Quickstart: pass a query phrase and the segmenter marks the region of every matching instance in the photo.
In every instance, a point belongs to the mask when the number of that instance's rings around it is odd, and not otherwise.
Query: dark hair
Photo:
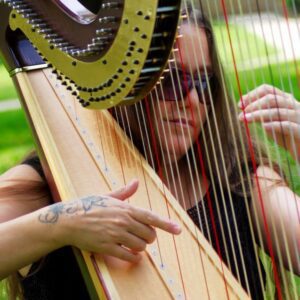
[[[198,161],[202,155],[204,165],[205,173],[211,182],[215,182],[217,177],[220,184],[225,187],[229,181],[229,189],[238,194],[249,196],[252,180],[251,178],[254,172],[253,163],[250,158],[249,148],[244,126],[238,120],[234,106],[235,104],[227,90],[226,77],[217,50],[213,30],[210,22],[200,10],[188,7],[182,12],[189,17],[183,19],[182,24],[191,23],[201,28],[205,31],[207,39],[209,51],[211,58],[213,77],[213,84],[211,87],[211,97],[213,100],[213,106],[207,115],[212,116],[212,109],[213,109],[217,122],[208,122],[212,117],[207,119],[199,136],[199,142],[202,153],[198,153],[198,148],[195,146],[190,149],[186,156],[189,157],[195,157]],[[129,116],[129,124],[124,124],[125,122],[119,117],[120,115],[115,109],[113,113],[124,130],[129,134],[130,130],[135,144],[144,155],[153,151],[153,146],[148,144],[144,146],[141,142],[141,137],[146,135],[150,127],[149,120],[142,124],[141,130],[131,130],[132,128],[137,127],[136,123],[139,115],[145,114],[146,108],[145,100],[142,104],[137,104],[127,109]],[[267,162],[266,156],[262,146],[258,146],[252,141],[255,159],[258,161],[258,152],[263,159],[259,160]],[[151,164],[157,171],[156,161]]]
[[[214,178],[219,178],[221,184],[226,187],[226,180],[228,180],[231,190],[237,194],[250,196],[252,181],[252,176],[258,164],[270,165],[278,173],[280,169],[276,163],[270,161],[266,153],[265,145],[255,140],[251,139],[251,145],[246,133],[245,126],[238,120],[235,108],[236,104],[228,90],[227,77],[222,65],[217,49],[212,26],[206,16],[199,9],[193,9],[188,5],[186,11],[190,21],[194,24],[204,29],[206,34],[209,50],[211,54],[212,71],[214,75],[213,86],[211,90],[215,115],[217,122],[210,122],[210,133],[209,135],[208,122],[205,123],[199,137],[200,146],[206,147],[206,151],[202,151],[206,171],[210,170],[208,175],[212,182]],[[251,158],[250,147],[253,155]],[[211,155],[214,150],[216,155]]]
[[[33,200],[49,195],[49,189],[46,181],[42,181],[23,179],[25,180],[10,180],[14,184],[13,187],[9,186],[0,188],[0,198],[11,197],[18,195],[22,195],[24,197],[28,198],[29,200]],[[18,271],[9,276],[6,280],[7,280],[6,284],[8,299],[13,300],[17,299],[22,300],[23,298],[23,293],[22,288],[20,283],[21,277]],[[27,160],[38,156],[33,150],[32,152],[28,154],[24,160]],[[39,270],[37,268],[35,272]]]

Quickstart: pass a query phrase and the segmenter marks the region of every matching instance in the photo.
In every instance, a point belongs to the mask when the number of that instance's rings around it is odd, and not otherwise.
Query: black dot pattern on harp
[[[46,5],[43,1],[32,0],[30,4],[24,0],[9,1],[1,0],[6,4],[13,8],[13,12],[11,26],[15,29],[20,28],[30,40],[34,40],[39,54],[53,67],[54,71],[59,70],[68,80],[64,81],[70,90],[77,90],[77,99],[83,107],[100,109],[109,108],[121,103],[129,104],[143,98],[159,78],[171,50],[176,30],[176,26],[179,14],[180,0],[172,0],[167,3],[159,1],[158,6],[151,2],[142,2],[138,9],[131,5],[126,4],[124,0],[108,1],[103,1],[99,12],[89,19],[82,17],[73,17],[73,22],[62,19],[57,6],[61,5],[59,1],[54,1]],[[48,13],[57,12],[58,23],[65,24],[69,30],[63,30],[52,24],[47,18]],[[86,73],[85,64],[89,64],[90,73]],[[69,9],[60,7],[68,15]],[[73,82],[71,87],[69,81]],[[145,77],[145,73],[150,76]],[[121,73],[117,72],[122,69]]]
[[[90,152],[97,164],[100,168],[106,175],[112,187],[114,188],[120,185],[117,179],[116,179],[104,160],[103,155],[99,151],[99,150],[96,146],[96,144],[89,134],[88,129],[84,125],[80,118],[76,113],[73,106],[67,100],[70,96],[68,92],[62,84],[56,78],[53,74],[49,74],[49,80],[54,88],[56,92],[59,96],[61,103],[66,110],[73,123],[75,123]]]

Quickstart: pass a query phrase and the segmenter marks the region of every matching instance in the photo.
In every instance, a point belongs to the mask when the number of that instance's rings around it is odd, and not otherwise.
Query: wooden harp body
[[[110,113],[105,110],[89,110],[82,107],[108,108],[118,104],[129,104],[144,97],[159,78],[168,58],[168,51],[154,39],[165,35],[157,30],[162,24],[152,22],[152,29],[146,32],[132,21],[142,17],[144,23],[152,18],[169,18],[172,12],[179,9],[180,3],[174,1],[173,5],[168,5],[163,1],[155,1],[148,7],[142,5],[143,9],[133,8],[129,1],[116,1],[112,4],[101,2],[102,8],[108,8],[109,12],[104,13],[101,9],[93,14],[93,20],[99,20],[101,27],[93,21],[89,21],[93,31],[87,31],[83,41],[68,33],[74,21],[68,21],[65,31],[58,30],[48,17],[41,23],[27,22],[31,18],[17,5],[30,5],[30,1],[0,1],[0,7],[4,22],[1,31],[2,53],[22,99],[22,103],[33,129],[47,179],[52,190],[54,199],[69,200],[93,194],[103,194],[122,186],[133,178],[140,178],[140,184],[138,192],[128,200],[132,204],[152,210],[161,215],[170,217],[182,225],[183,233],[175,237],[159,231],[157,241],[147,247],[140,264],[132,265],[110,257],[75,250],[90,290],[91,298],[108,299],[200,299],[249,299],[247,294],[166,187],[124,133]],[[11,41],[14,37],[13,30],[23,31],[50,65],[40,66],[42,62],[37,60],[39,66],[28,66],[18,60],[18,55],[12,55]],[[33,11],[45,18],[45,7],[56,12],[62,1],[33,1]],[[170,49],[176,31],[177,23],[168,29],[171,33],[166,43]],[[98,80],[88,74],[97,74],[97,68],[102,68]],[[137,38],[128,37],[128,24]],[[52,30],[43,32],[45,20]],[[120,19],[110,27],[106,24],[115,19]],[[51,37],[55,30],[59,32],[59,36]],[[76,26],[81,26],[83,21],[76,20]],[[133,54],[137,54],[138,59],[131,59]],[[61,21],[65,12],[60,12]],[[171,18],[174,23],[176,13]],[[153,39],[146,39],[153,34]]]

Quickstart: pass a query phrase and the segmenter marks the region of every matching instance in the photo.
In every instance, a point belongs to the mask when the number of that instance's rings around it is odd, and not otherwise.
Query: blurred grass
[[[21,160],[27,152],[34,148],[33,139],[29,130],[23,110],[15,110],[17,111],[0,112],[0,126],[1,130],[0,149],[0,174]]]
[[[1,79],[0,86],[0,100],[15,99],[17,98],[17,94],[14,87],[11,79],[2,63],[0,61],[0,81]]]
[[[232,51],[230,45],[230,39],[231,39],[232,44],[234,51],[234,56],[237,67],[239,68],[245,64],[245,62],[260,60],[264,61],[267,57],[279,53],[278,49],[269,44],[266,44],[264,40],[256,35],[249,32],[245,26],[239,25],[229,24],[229,32],[230,38],[229,38],[227,28],[225,24],[220,22],[216,22],[213,24],[213,28],[217,46],[219,50],[219,54],[222,61],[225,67],[233,68],[233,64]]]
[[[244,94],[252,90],[260,85],[265,83],[270,84],[279,88],[287,92],[293,93],[296,99],[300,100],[300,93],[299,78],[297,78],[297,67],[300,71],[300,60],[295,62],[286,62],[279,64],[268,65],[250,70],[246,70],[238,71],[238,77],[237,79],[233,71],[228,72],[229,85],[232,88],[235,99],[239,99],[240,97],[238,86],[238,82],[241,88],[242,94]]]
[[[8,298],[6,290],[6,286],[5,285],[6,281],[5,280],[1,280],[3,281],[0,281],[0,300],[7,300]]]

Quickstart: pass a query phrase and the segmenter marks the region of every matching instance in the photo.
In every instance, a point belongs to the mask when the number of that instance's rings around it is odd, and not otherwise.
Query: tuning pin
[[[59,43],[55,44],[56,47],[61,49],[61,48],[69,46],[69,43],[67,42],[61,42],[63,43]]]
[[[22,8],[18,9],[18,12],[21,14],[27,13],[31,13],[34,11],[30,8]]]
[[[41,19],[39,18],[36,18],[28,20],[28,23],[31,24],[39,24],[45,22]]]
[[[184,14],[179,17],[182,19],[187,19],[188,18],[187,14]]]
[[[45,34],[45,38],[48,39],[52,39],[58,37],[58,34],[54,33],[49,33],[51,34]],[[43,29],[41,30],[45,30],[47,29]]]
[[[39,31],[40,33],[45,34],[45,38],[46,36],[46,34],[51,34],[49,33],[54,31],[50,28],[45,28],[43,29],[42,29]]]
[[[13,9],[17,10],[18,11],[22,9],[24,9],[28,8],[27,4],[21,3],[12,3],[11,5]]]
[[[65,46],[67,47],[62,47],[61,50],[68,53],[69,55],[69,52],[72,52],[70,51],[75,49],[75,46]]]
[[[96,29],[96,34],[99,35],[105,35],[109,34],[114,33],[115,29],[111,28],[102,28],[97,30]]]
[[[55,44],[57,44],[65,41],[64,40],[63,38],[52,38],[54,39],[50,39],[49,42]]]
[[[118,2],[110,2],[106,3],[103,3],[101,7],[103,9],[117,9],[121,7],[121,4]]]
[[[118,18],[114,16],[104,16],[106,17],[102,17],[98,19],[99,23],[101,24],[114,23],[118,21]]]

